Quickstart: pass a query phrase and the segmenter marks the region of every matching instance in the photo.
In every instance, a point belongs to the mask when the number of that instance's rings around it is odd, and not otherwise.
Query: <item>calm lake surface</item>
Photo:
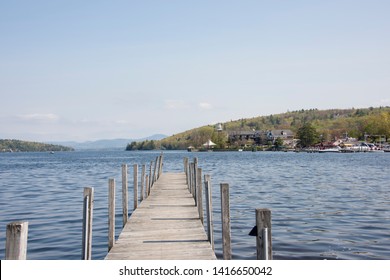
[[[222,257],[221,238],[219,183],[230,184],[230,199],[233,259],[256,259],[255,238],[248,235],[255,223],[255,208],[270,208],[272,213],[273,258],[281,259],[390,259],[390,153],[322,154],[270,152],[232,152],[190,153],[182,151],[164,152],[164,172],[179,172],[183,171],[183,157],[198,157],[203,173],[211,175],[213,188],[214,226],[217,258]],[[103,259],[107,253],[108,233],[108,178],[116,178],[117,198],[116,236],[121,231],[121,163],[129,164],[129,209],[133,209],[132,164],[150,164],[161,152],[89,151],[42,153],[0,153],[0,258],[4,260],[6,224],[13,221],[24,220],[29,222],[28,259],[49,259],[72,260],[81,258],[83,188],[89,186],[95,187],[95,198],[93,228],[93,259]]]

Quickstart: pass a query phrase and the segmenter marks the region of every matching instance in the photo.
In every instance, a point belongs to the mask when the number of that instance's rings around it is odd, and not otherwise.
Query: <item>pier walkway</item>
[[[184,260],[188,259],[195,260],[208,260],[217,259],[205,232],[204,228],[199,218],[199,214],[193,197],[190,193],[187,186],[185,173],[162,173],[158,180],[154,184],[150,194],[147,198],[141,202],[137,209],[133,212],[114,245],[106,256],[105,260],[161,260],[165,259],[172,260]]]

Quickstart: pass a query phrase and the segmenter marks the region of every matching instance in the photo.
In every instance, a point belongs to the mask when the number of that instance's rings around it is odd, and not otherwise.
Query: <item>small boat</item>
[[[317,151],[320,153],[337,153],[341,152],[341,148],[337,146],[337,147],[332,148],[328,148]]]
[[[239,152],[242,152],[244,150],[242,149],[238,149]]]
[[[382,148],[377,146],[374,144],[370,143],[366,144],[370,147],[369,148],[368,152],[384,152],[384,150],[380,149]]]

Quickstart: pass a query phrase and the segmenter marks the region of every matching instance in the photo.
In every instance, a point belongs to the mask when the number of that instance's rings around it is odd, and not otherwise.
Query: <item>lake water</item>
[[[272,212],[273,259],[390,259],[390,153],[322,154],[269,152],[232,152],[190,153],[182,151],[164,152],[164,171],[178,172],[183,170],[183,157],[198,157],[203,173],[212,176],[216,253],[219,259],[222,254],[221,241],[220,194],[219,183],[230,184],[230,198],[233,259],[256,259],[255,238],[248,235],[255,223],[255,208],[269,208]],[[5,259],[5,225],[13,221],[24,220],[29,222],[27,259],[59,259],[63,260],[80,259],[81,255],[82,204],[83,188],[89,186],[95,187],[92,259],[103,259],[107,252],[108,178],[115,178],[117,187],[117,204],[116,233],[118,237],[122,225],[121,208],[121,163],[129,163],[129,209],[133,209],[132,164],[150,164],[161,152],[89,151],[42,153],[0,153],[0,258]]]

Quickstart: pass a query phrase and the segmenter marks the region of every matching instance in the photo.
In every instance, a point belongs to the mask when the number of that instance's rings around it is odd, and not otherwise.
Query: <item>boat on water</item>
[[[322,149],[318,150],[319,153],[337,153],[341,152],[341,148],[338,146],[336,147],[334,147]]]
[[[363,152],[385,152],[386,150],[386,146],[384,147],[383,148],[380,144],[379,146],[372,143],[361,142],[361,143],[353,145],[349,144],[346,144],[342,145],[341,153],[342,152],[346,153]],[[390,151],[390,149],[387,150]]]
[[[381,147],[371,143],[366,144],[368,145],[369,149],[368,151],[371,152],[384,152],[384,151]]]
[[[382,151],[385,152],[390,152],[390,144],[385,144],[387,145],[383,145],[381,148]]]

